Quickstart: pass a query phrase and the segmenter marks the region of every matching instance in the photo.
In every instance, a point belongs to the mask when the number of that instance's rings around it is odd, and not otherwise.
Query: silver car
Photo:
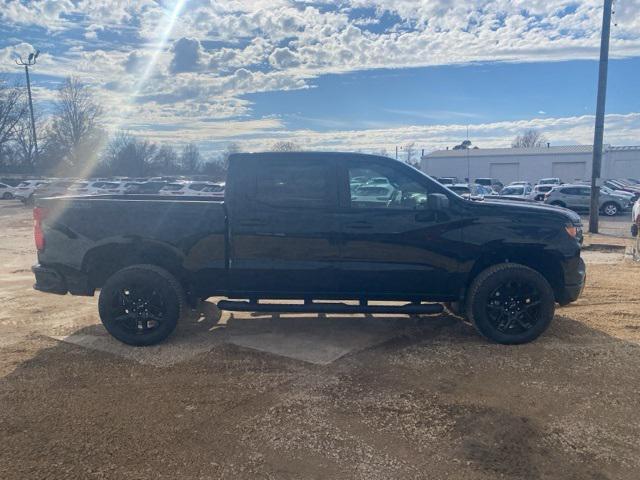
[[[544,202],[548,204],[572,209],[573,210],[589,210],[590,206],[591,187],[587,185],[568,185],[564,185],[555,187],[550,192],[546,193]],[[631,208],[632,204],[628,197],[604,191],[601,191],[599,197],[599,206],[600,210],[604,215],[613,216],[624,210]]]

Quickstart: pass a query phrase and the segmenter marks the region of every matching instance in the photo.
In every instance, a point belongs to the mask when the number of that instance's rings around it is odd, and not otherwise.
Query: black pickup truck
[[[150,345],[165,339],[174,330],[185,305],[213,296],[227,297],[217,303],[220,309],[250,311],[430,314],[447,309],[473,323],[481,334],[492,341],[512,345],[534,340],[546,329],[554,316],[555,302],[564,305],[579,298],[585,279],[585,266],[579,254],[582,237],[580,218],[568,210],[550,206],[463,199],[420,171],[390,158],[348,153],[245,153],[230,156],[225,199],[213,200],[196,197],[171,198],[149,195],[44,198],[37,201],[34,211],[34,229],[39,263],[33,267],[37,290],[58,294],[91,295],[100,288],[99,314],[107,330],[118,339],[132,345]]]

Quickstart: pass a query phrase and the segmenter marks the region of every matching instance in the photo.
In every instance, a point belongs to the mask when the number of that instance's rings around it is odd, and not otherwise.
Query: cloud
[[[195,72],[201,69],[202,48],[199,40],[192,38],[186,38],[182,37],[174,45],[172,50],[173,56],[170,64],[169,71],[172,73]]]
[[[457,143],[461,134],[455,125],[321,132],[286,130],[278,120],[254,118],[246,94],[306,88],[317,76],[381,68],[388,69],[501,61],[506,62],[556,61],[597,58],[601,19],[601,2],[566,0],[430,0],[313,0],[193,0],[185,3],[177,18],[171,14],[174,3],[161,0],[46,0],[42,1],[0,0],[0,22],[11,34],[0,40],[0,72],[15,72],[15,53],[33,50],[23,37],[43,49],[36,73],[60,79],[72,73],[91,85],[107,107],[152,136],[154,123],[163,128],[171,126],[174,136],[183,128],[186,136],[204,139],[213,131],[231,134],[234,127],[244,136],[256,133],[256,147],[271,139],[294,136],[300,143],[315,147],[365,148],[413,139],[426,147]],[[590,142],[589,117],[548,118],[540,109],[542,118],[509,123],[479,124],[471,127],[487,146],[510,142],[512,136],[526,124],[540,124],[553,141]],[[619,2],[610,51],[613,58],[640,56],[640,3]],[[610,143],[629,143],[638,137],[638,120],[607,116]],[[408,122],[414,117],[436,121],[443,113],[452,118],[479,120],[464,112],[403,112]],[[331,118],[324,128],[340,123]],[[228,127],[215,123],[227,119]],[[141,81],[142,72],[149,74]]]

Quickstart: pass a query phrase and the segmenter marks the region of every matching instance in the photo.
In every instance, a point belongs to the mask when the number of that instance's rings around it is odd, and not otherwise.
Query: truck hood
[[[567,223],[578,225],[582,223],[579,215],[573,211],[565,208],[539,203],[503,199],[501,200],[486,197],[483,201],[473,202],[480,208],[484,208],[499,209],[506,214],[521,215],[541,214],[547,217],[553,216]]]

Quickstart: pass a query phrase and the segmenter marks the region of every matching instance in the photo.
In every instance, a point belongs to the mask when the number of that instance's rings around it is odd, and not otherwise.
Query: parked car
[[[37,186],[35,189],[32,196],[36,198],[53,197],[66,195],[70,186],[77,182],[75,182],[72,180],[57,180],[46,183]]]
[[[0,183],[2,183],[9,186],[10,187],[15,187],[23,181],[20,179],[6,177],[4,178],[0,178]]]
[[[479,184],[470,184],[462,183],[460,184],[448,185],[447,188],[452,191],[463,197],[482,197],[496,194],[493,189]]]
[[[492,188],[495,191],[499,193],[503,187],[503,184],[498,179],[490,178],[476,178],[474,181],[475,184],[482,185],[486,187]]]
[[[161,180],[151,181],[139,183],[132,183],[126,189],[126,194],[158,194],[163,187],[166,186],[169,182]]]
[[[509,186],[527,186],[531,188],[532,188],[532,184],[530,182],[526,181],[516,181],[509,183],[508,187]]]
[[[563,305],[577,300],[584,286],[585,265],[580,256],[581,218],[572,211],[534,204],[498,203],[464,200],[423,173],[395,160],[371,155],[312,152],[272,152],[261,154],[234,154],[229,157],[228,184],[224,201],[145,197],[133,200],[130,196],[118,195],[37,199],[34,211],[34,231],[39,263],[33,267],[37,290],[60,294],[91,295],[100,290],[99,313],[105,328],[120,341],[135,345],[150,345],[162,341],[174,330],[182,312],[185,298],[192,302],[216,295],[248,300],[220,300],[217,307],[232,311],[419,314],[442,312],[444,302],[475,325],[479,332],[492,341],[509,345],[532,341],[544,332],[552,320],[556,303]],[[389,202],[360,203],[348,183],[352,172],[370,170],[397,190]],[[265,299],[302,299],[304,303],[261,303]],[[403,301],[403,305],[371,305],[370,300]],[[357,299],[357,304],[338,303],[337,299]]]
[[[532,187],[528,184],[523,184],[519,185],[510,185],[503,188],[498,196],[501,198],[517,200],[529,200],[532,192]]]
[[[557,186],[549,192],[545,194],[545,203],[556,206],[560,206],[574,210],[584,210],[588,211],[590,207],[591,187],[586,185],[576,185],[566,184],[561,186]],[[628,197],[616,194],[610,194],[602,191],[599,196],[599,207],[601,212],[608,216],[614,216],[626,209],[630,209],[632,205]]]
[[[354,189],[351,195],[351,201],[353,205],[364,207],[377,205],[384,206],[393,200],[396,190],[395,188],[388,184],[372,185],[365,184]]]
[[[14,193],[15,198],[19,199],[24,203],[31,201],[36,188],[47,183],[47,180],[27,180],[22,182],[15,188]]]
[[[640,198],[640,187],[634,184],[620,180],[614,180],[610,179],[603,182],[603,186],[607,187],[617,192],[625,192],[629,193],[634,196],[634,201]]]
[[[535,185],[532,190],[531,195],[531,199],[538,201],[544,201],[545,194],[553,189],[555,185],[549,184],[545,184],[543,185]]]
[[[436,179],[438,180],[437,181],[443,185],[451,185],[458,184],[460,183],[457,177],[440,177]]]
[[[562,185],[563,183],[560,178],[555,177],[553,178],[545,178],[541,179],[538,181],[538,185]]]
[[[0,183],[0,198],[6,200],[13,199],[15,195],[14,196],[15,191],[14,187],[11,186],[4,183]]]

